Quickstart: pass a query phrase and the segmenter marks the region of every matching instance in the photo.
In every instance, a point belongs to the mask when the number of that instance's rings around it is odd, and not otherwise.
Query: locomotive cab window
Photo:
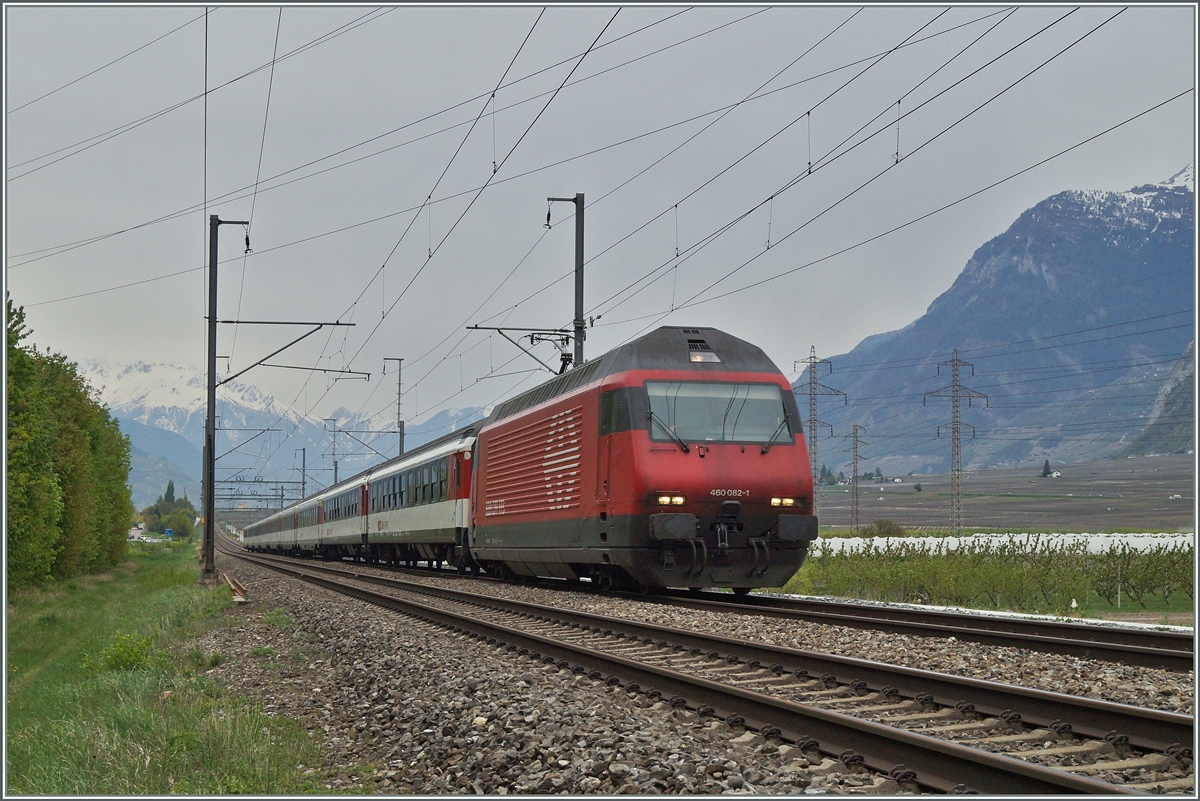
[[[766,443],[774,436],[777,444],[790,445],[794,440],[780,388],[773,384],[720,383],[710,382],[667,382],[649,381],[645,383],[652,419],[649,431],[654,441],[672,441],[671,432],[686,442],[711,442]]]
[[[631,429],[630,402],[629,389],[623,387],[614,390],[602,393],[599,400],[599,435],[603,436]]]

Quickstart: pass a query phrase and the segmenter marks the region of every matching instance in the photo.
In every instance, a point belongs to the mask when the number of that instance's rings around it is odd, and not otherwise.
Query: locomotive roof
[[[664,326],[619,347],[600,357],[600,361],[609,361],[608,368],[600,370],[604,375],[631,370],[663,369],[668,370],[691,369],[701,372],[781,372],[761,349],[754,345],[715,328],[673,327]],[[697,362],[692,360],[692,354],[713,353],[720,362]]]
[[[776,374],[781,372],[759,347],[714,328],[664,326],[602,355],[498,405],[485,422],[493,423],[612,374],[635,370],[694,370],[700,375],[717,372],[762,372]]]

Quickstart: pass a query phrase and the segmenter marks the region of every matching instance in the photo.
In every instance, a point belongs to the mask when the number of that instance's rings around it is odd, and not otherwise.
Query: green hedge
[[[10,589],[105,569],[123,557],[133,508],[127,483],[130,463],[130,443],[90,386],[66,358],[22,343],[30,334],[24,323],[24,311],[6,298],[7,379],[6,390],[7,428],[7,577]]]

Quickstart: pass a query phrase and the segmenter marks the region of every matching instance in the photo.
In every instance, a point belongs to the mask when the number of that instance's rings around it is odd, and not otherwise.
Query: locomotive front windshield
[[[652,423],[649,427],[652,440],[671,441],[668,430],[682,440],[690,442],[739,442],[766,443],[774,437],[775,442],[787,444],[793,440],[779,386],[772,384],[756,384],[648,381],[645,385],[649,400]]]

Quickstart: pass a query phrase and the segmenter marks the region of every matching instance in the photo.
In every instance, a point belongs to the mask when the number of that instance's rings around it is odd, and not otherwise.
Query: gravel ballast
[[[667,704],[516,655],[440,627],[315,588],[239,560],[222,557],[220,568],[246,585],[253,602],[232,612],[241,621],[203,636],[200,646],[224,657],[209,673],[235,693],[259,700],[267,714],[298,719],[322,743],[323,765],[297,766],[300,771],[320,773],[331,790],[356,789],[404,793],[739,794],[899,793],[906,790],[895,782],[792,747]]]
[[[827,624],[688,609],[661,604],[529,586],[403,575],[404,579],[536,603],[667,626],[682,627],[790,647],[899,665],[1190,715],[1194,714],[1194,674],[1152,669],[1029,650],[939,638],[889,633]]]

